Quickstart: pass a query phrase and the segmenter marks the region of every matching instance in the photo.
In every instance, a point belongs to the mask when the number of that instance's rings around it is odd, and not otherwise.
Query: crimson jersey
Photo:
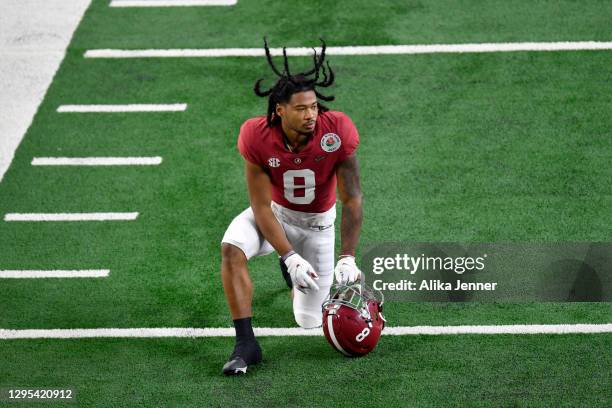
[[[271,180],[273,189],[272,194],[273,201],[287,208],[298,211],[314,213],[325,212],[336,203],[336,165],[344,160],[355,151],[359,142],[359,135],[353,123],[344,113],[336,111],[319,112],[313,136],[299,153],[290,152],[285,146],[281,125],[268,128],[265,115],[249,119],[241,126],[238,142],[238,148],[242,156],[248,161],[264,168]]]

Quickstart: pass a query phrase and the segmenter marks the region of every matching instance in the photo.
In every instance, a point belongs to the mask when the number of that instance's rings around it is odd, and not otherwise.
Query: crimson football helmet
[[[373,290],[361,282],[357,281],[348,285],[337,284],[332,285],[330,298],[323,303],[323,328],[326,339],[336,350],[347,356],[356,357],[366,355],[375,348],[386,322],[382,314],[383,294],[379,291]]]

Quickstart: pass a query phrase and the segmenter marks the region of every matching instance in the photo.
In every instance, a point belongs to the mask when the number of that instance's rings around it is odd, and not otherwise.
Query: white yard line
[[[183,337],[193,338],[200,337],[234,337],[234,328],[98,328],[96,329],[22,329],[18,330],[0,329],[0,339],[38,339],[42,338],[55,339],[82,338],[150,338]],[[612,324],[560,324],[556,325],[512,325],[470,326],[425,326],[403,327],[389,327],[384,329],[383,335],[447,335],[470,334],[551,334],[598,333],[612,333]],[[269,336],[319,336],[323,334],[321,328],[314,329],[288,328],[254,328],[255,335],[264,337]]]
[[[13,160],[14,153],[24,136],[62,60],[73,33],[91,0],[1,0],[0,6],[0,183]]]
[[[126,213],[116,212],[109,212],[107,213],[7,213],[4,217],[4,221],[44,222],[59,221],[124,221],[135,220],[138,216],[138,212],[130,212]]]
[[[415,45],[349,46],[329,47],[325,51],[329,55],[377,55],[410,54],[457,53],[480,53],[503,52],[532,51],[571,51],[594,50],[612,50],[612,42],[579,41],[577,42],[535,42],[501,43],[449,44]],[[102,49],[87,50],[84,54],[85,58],[123,58],[194,57],[261,57],[265,55],[263,48],[220,48],[216,49],[142,49],[138,50]],[[302,47],[287,48],[287,54],[291,56],[308,56],[313,54],[312,48]],[[282,48],[274,48],[270,50],[273,55],[278,56],[282,55]]]
[[[79,158],[73,157],[34,157],[31,163],[32,166],[136,166],[159,165],[162,163],[162,158],[158,156],[154,157],[83,157]]]
[[[109,7],[181,7],[204,6],[232,6],[237,4],[237,0],[112,0]]]
[[[0,278],[9,279],[25,279],[48,278],[95,278],[108,277],[110,270],[106,269],[101,269],[97,270],[0,270]]]
[[[390,335],[446,335],[469,334],[560,334],[583,333],[612,333],[612,324],[556,324],[552,325],[538,324],[533,325],[479,325],[457,326],[424,326],[402,327],[389,327],[384,330],[385,334]]]
[[[62,105],[57,108],[57,112],[62,113],[108,113],[131,112],[174,112],[185,111],[187,108],[187,104],[126,104],[124,105]]]

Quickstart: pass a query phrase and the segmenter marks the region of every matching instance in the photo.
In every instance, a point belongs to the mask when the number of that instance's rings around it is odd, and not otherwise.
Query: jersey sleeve
[[[255,164],[261,164],[254,149],[256,145],[253,141],[254,141],[254,128],[249,120],[245,121],[242,126],[241,126],[237,144],[238,149],[241,155],[248,161]]]
[[[337,128],[342,140],[339,157],[338,161],[343,161],[355,152],[359,143],[359,135],[357,130],[351,119],[345,114],[341,113],[338,117]]]

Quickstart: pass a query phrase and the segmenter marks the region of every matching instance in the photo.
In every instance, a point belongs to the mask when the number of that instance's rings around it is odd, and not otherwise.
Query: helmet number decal
[[[309,169],[302,169],[298,170],[288,170],[283,174],[284,194],[285,199],[291,203],[296,204],[309,204],[313,202],[315,198],[315,172]]]
[[[370,333],[370,329],[366,327],[355,337],[355,340],[358,342],[362,342]]]

